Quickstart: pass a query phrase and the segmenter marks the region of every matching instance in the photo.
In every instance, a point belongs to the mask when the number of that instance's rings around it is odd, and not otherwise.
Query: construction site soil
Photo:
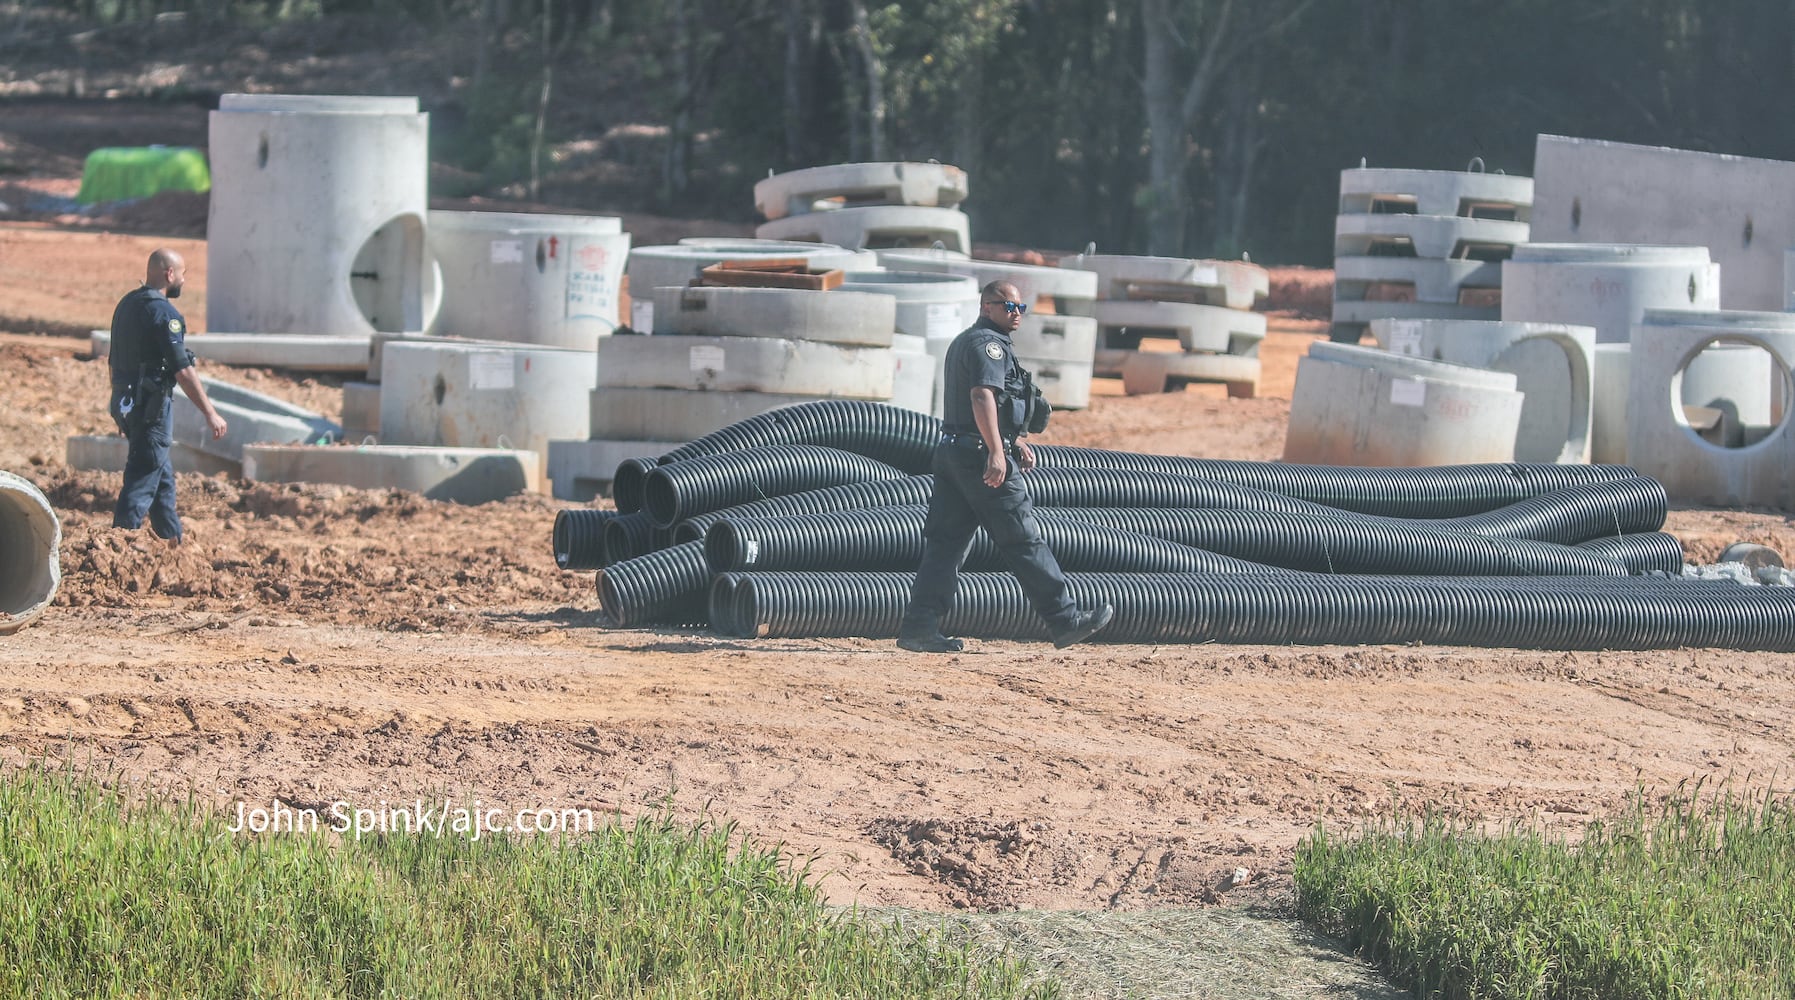
[[[1795,656],[1724,651],[1572,652],[1423,647],[1076,646],[973,640],[963,655],[906,655],[886,639],[742,640],[697,630],[604,628],[590,572],[559,571],[549,548],[554,512],[571,504],[535,494],[473,507],[431,501],[410,493],[181,475],[178,494],[190,541],[178,551],[109,524],[120,475],[71,470],[63,457],[68,435],[107,433],[105,364],[91,357],[85,331],[105,325],[117,297],[137,284],[149,249],[170,244],[190,261],[183,307],[197,336],[205,331],[204,199],[164,202],[147,222],[95,216],[0,220],[0,467],[37,483],[62,519],[61,590],[41,619],[0,642],[0,765],[70,756],[162,795],[196,793],[219,804],[373,807],[448,794],[505,809],[582,808],[625,814],[660,808],[723,819],[806,860],[832,900],[935,910],[1028,908],[1137,911],[1285,897],[1294,845],[1320,822],[1339,829],[1392,811],[1434,806],[1494,824],[1526,820],[1569,831],[1618,807],[1636,787],[1662,793],[1691,778],[1729,779],[1737,790],[1760,789],[1795,774]],[[1229,399],[1218,385],[1138,398],[1100,381],[1089,409],[1055,415],[1047,442],[1240,460],[1280,458],[1296,361],[1325,324],[1289,310],[1274,313],[1258,398]],[[1795,554],[1795,528],[1781,511],[1674,509],[1667,526],[1700,564],[1741,539]],[[341,413],[341,379],[207,365],[205,373],[334,415]],[[1327,301],[1328,272],[1280,269],[1273,307]],[[11,186],[66,187],[69,177],[32,176]]]

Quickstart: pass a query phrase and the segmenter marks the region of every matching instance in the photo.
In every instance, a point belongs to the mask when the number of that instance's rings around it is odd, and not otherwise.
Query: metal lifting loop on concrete
[[[59,520],[47,499],[32,483],[9,472],[0,471],[0,635],[11,634],[38,618],[54,597],[60,582],[59,548],[61,537]]]

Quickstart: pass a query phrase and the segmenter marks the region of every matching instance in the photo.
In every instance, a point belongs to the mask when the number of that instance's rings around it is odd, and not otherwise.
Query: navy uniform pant
[[[173,396],[167,392],[147,393],[143,403],[128,414],[120,414],[119,392],[115,390],[110,405],[115,422],[128,437],[129,447],[124,472],[124,481],[114,512],[113,526],[134,529],[141,526],[147,514],[153,532],[162,539],[180,539],[184,531],[176,509],[176,481],[170,457]]]
[[[1016,464],[1009,459],[1006,480],[994,490],[983,482],[986,451],[978,445],[945,443],[937,447],[932,460],[934,483],[924,527],[924,552],[912,592],[908,616],[942,618],[951,608],[961,567],[976,529],[982,526],[1011,571],[1016,576],[1033,608],[1056,630],[1069,623],[1079,610],[1067,595],[1067,583],[1055,557],[1043,541],[1029,492],[1018,480]]]

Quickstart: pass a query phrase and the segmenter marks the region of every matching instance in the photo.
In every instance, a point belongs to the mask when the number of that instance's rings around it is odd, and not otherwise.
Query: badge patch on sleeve
[[[1001,360],[1003,357],[1003,351],[1000,345],[994,342],[989,342],[984,350],[987,356],[993,360]]]
[[[167,327],[170,333],[175,334],[180,334],[183,328],[183,324],[181,320],[177,319],[171,319],[168,323]]]

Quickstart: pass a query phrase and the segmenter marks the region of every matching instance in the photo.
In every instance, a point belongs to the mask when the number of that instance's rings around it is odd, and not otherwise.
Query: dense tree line
[[[211,16],[290,19],[375,9],[477,37],[471,106],[511,125],[503,141],[531,149],[513,169],[538,174],[543,137],[555,138],[555,112],[583,99],[556,71],[573,64],[613,63],[666,130],[656,165],[664,202],[742,215],[750,181],[770,171],[854,160],[941,159],[971,172],[974,235],[982,241],[1200,256],[1251,255],[1262,262],[1328,262],[1339,169],[1360,165],[1462,170],[1475,157],[1489,169],[1529,174],[1536,133],[1548,132],[1784,159],[1795,158],[1795,119],[1781,112],[1795,89],[1795,0],[1514,0],[1477,4],[1420,0],[591,0],[39,0],[99,21],[139,18],[173,7]]]

